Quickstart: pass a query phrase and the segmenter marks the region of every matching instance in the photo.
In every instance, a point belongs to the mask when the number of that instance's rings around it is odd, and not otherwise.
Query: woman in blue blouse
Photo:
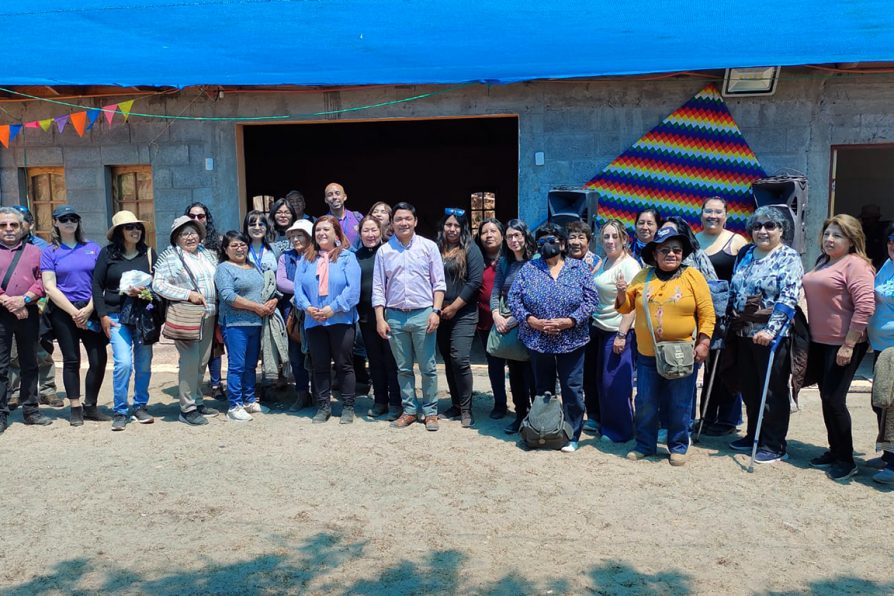
[[[361,281],[361,270],[337,219],[328,215],[319,218],[313,226],[313,244],[307,248],[304,258],[297,265],[294,283],[294,304],[307,313],[304,322],[308,346],[313,368],[314,388],[318,409],[313,419],[314,423],[326,422],[330,417],[330,393],[331,375],[330,362],[334,362],[336,381],[340,387],[343,406],[340,423],[352,423],[354,418],[355,379],[352,358]]]
[[[247,262],[255,266],[263,275],[263,271],[276,271],[278,265],[277,260],[278,256],[270,244],[271,233],[269,220],[264,212],[257,210],[247,212],[243,222],[243,235],[250,240],[247,256]]]
[[[535,234],[540,257],[527,262],[517,274],[509,294],[509,306],[519,325],[519,339],[530,350],[536,393],[553,392],[557,375],[560,383],[565,417],[575,430],[572,439],[562,450],[566,452],[576,451],[583,424],[584,405],[582,387],[585,349],[589,339],[588,320],[596,308],[597,294],[589,268],[582,261],[565,258],[566,233],[552,222],[539,227]]]

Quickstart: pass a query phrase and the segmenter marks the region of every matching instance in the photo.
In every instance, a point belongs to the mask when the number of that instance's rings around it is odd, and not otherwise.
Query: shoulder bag
[[[649,288],[654,270],[649,270],[646,276],[643,293],[643,308],[651,339],[654,347],[657,373],[664,378],[671,380],[682,378],[691,375],[694,370],[694,339],[678,341],[656,341],[653,325],[651,320],[649,304]]]
[[[166,314],[162,335],[169,339],[185,341],[201,341],[203,333],[203,323],[206,313],[204,304],[194,304],[185,299],[184,301],[169,302]],[[189,277],[195,291],[201,294],[194,276],[178,248],[173,249],[180,259]]]
[[[520,340],[518,335],[519,329],[518,324],[506,333],[501,333],[497,330],[496,325],[492,325],[491,329],[488,335],[486,346],[487,353],[494,357],[515,361],[527,361],[531,358],[528,350]],[[511,312],[501,296],[499,309],[502,316],[511,316]],[[505,275],[509,267],[507,265],[503,274]],[[494,287],[494,291],[500,291],[500,290]]]

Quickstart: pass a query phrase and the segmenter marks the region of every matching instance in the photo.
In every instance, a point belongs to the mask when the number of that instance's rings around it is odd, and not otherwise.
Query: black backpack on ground
[[[530,449],[560,449],[570,441],[573,435],[573,430],[571,426],[565,419],[562,403],[558,397],[547,392],[543,395],[534,397],[529,411],[520,428],[520,435],[526,446]]]

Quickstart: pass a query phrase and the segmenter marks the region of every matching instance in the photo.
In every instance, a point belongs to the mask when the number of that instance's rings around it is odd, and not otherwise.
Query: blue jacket
[[[297,264],[294,281],[295,291],[293,303],[304,312],[311,305],[319,309],[329,305],[335,312],[334,316],[323,322],[319,322],[309,316],[305,316],[305,328],[343,324],[354,324],[358,317],[356,307],[359,302],[361,281],[361,271],[355,255],[348,250],[342,250],[336,262],[330,263],[329,270],[329,295],[322,298],[318,295],[319,283],[316,273],[316,262],[309,263],[303,258]]]

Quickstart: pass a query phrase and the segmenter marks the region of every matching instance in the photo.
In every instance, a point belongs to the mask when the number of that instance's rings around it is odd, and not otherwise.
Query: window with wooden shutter
[[[52,234],[52,213],[55,208],[66,203],[66,190],[63,167],[59,166],[51,167],[35,167],[26,169],[28,199],[30,203],[30,209],[34,217],[34,224],[32,228],[32,233],[46,240],[51,240]]]
[[[478,227],[483,220],[496,217],[495,202],[495,193],[491,192],[477,192],[471,194],[471,211],[470,224],[473,235],[477,233]]]
[[[155,216],[151,165],[133,165],[131,166],[115,166],[111,167],[113,214],[123,210],[131,211],[143,222],[146,232],[144,241],[150,246],[155,248]]]

